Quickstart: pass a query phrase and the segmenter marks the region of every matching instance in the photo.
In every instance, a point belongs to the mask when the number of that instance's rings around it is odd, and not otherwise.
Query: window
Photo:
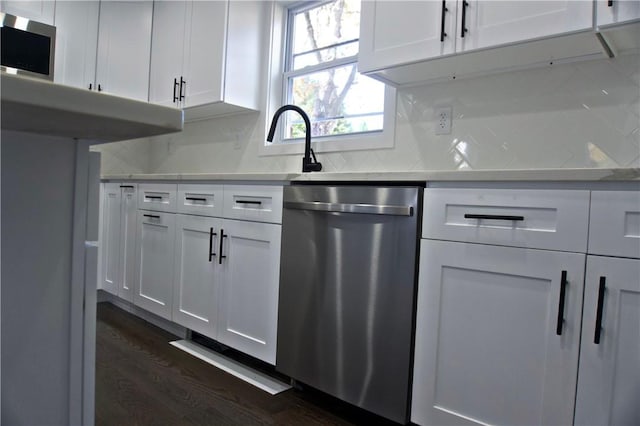
[[[386,110],[395,108],[395,91],[378,81],[357,73],[357,57],[359,44],[360,0],[335,0],[318,2],[303,2],[285,10],[286,26],[281,40],[284,47],[281,92],[270,94],[278,99],[277,105],[294,104],[306,111],[311,121],[311,131],[316,151],[363,149],[392,146],[393,116]],[[301,142],[305,134],[305,127],[301,117],[294,112],[284,114],[280,119],[280,137],[272,145],[293,145]]]

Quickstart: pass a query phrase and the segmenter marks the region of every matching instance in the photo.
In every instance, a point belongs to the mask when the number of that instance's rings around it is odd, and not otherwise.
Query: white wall
[[[395,147],[391,149],[323,154],[317,155],[326,171],[363,171],[452,170],[463,168],[482,169],[640,167],[640,53],[617,58],[574,63],[421,86],[398,91]],[[263,172],[299,172],[301,164],[300,156],[258,156],[258,145],[264,141],[265,123],[270,119],[259,112],[186,124],[184,133],[150,139],[147,145],[130,143],[103,145],[103,174],[146,172],[150,173]],[[454,116],[452,134],[443,136],[434,136],[434,107],[452,104]]]
[[[101,174],[120,174],[143,173],[148,173],[150,169],[150,139],[137,139],[128,141],[97,145],[91,147],[90,150],[101,153]]]

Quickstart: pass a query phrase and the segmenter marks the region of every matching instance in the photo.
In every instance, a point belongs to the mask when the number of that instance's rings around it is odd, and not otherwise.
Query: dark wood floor
[[[321,393],[310,390],[290,390],[274,396],[256,388],[171,346],[167,342],[177,339],[172,335],[108,303],[100,303],[98,307],[96,373],[96,425],[266,425],[389,425],[393,424]]]

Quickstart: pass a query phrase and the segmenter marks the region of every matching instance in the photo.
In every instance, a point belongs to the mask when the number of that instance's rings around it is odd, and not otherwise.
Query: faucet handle
[[[313,159],[309,158],[310,159],[303,157],[303,162],[302,171],[305,172],[317,172],[322,170],[322,164],[316,161],[314,153],[313,155],[313,150],[311,150],[311,152]]]

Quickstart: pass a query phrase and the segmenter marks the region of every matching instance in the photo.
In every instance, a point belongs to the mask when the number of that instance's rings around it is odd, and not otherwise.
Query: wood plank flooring
[[[295,389],[273,396],[175,348],[167,343],[176,337],[106,302],[98,304],[96,363],[96,426],[127,425],[365,425],[391,425],[395,424],[316,391]]]

